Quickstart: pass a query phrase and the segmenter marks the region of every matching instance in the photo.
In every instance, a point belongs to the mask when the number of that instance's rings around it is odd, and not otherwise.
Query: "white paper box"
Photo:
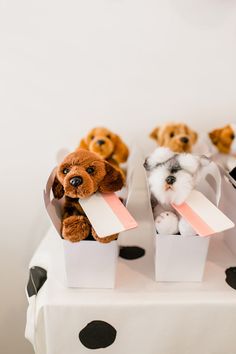
[[[115,282],[118,253],[118,246],[117,241],[113,241],[107,244],[103,244],[92,240],[86,240],[76,243],[72,243],[63,239],[64,249],[64,253],[68,287],[93,288],[114,288]]]
[[[118,246],[117,241],[113,241],[107,244],[101,243],[94,240],[84,240],[77,243],[72,243],[61,238],[61,240],[64,252],[65,278],[66,285],[69,287],[88,288],[114,288],[115,284],[116,272],[118,253]],[[51,190],[55,174],[55,169],[49,177],[44,193],[45,205],[58,238],[60,239],[62,202],[53,198]]]
[[[210,238],[208,237],[192,236],[170,235],[158,235],[155,230],[154,219],[153,222],[155,253],[155,277],[156,281],[169,282],[190,282],[201,281],[203,276],[206,262]],[[221,194],[221,179],[220,172],[216,164],[212,162],[202,170],[201,179],[197,188],[200,191],[210,200],[216,205],[218,205]]]
[[[236,224],[236,190],[229,180],[226,179],[225,176],[222,176],[222,196],[220,204],[220,209]],[[236,256],[236,226],[233,229],[228,230],[224,232],[224,238],[227,245]]]
[[[155,235],[155,244],[156,248],[155,267],[156,281],[182,282],[187,281],[201,281],[203,276],[208,251],[209,241],[209,237],[203,237],[193,236],[187,237],[175,235]]]

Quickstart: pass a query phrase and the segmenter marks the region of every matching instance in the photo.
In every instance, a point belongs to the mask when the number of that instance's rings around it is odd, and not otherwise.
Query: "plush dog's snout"
[[[83,183],[83,181],[82,177],[78,176],[74,177],[70,179],[70,183],[73,187],[77,187]]]
[[[101,139],[97,141],[97,144],[100,146],[105,144],[105,141]]]
[[[180,140],[182,143],[187,144],[189,142],[189,138],[187,137],[181,137]]]
[[[143,164],[144,168],[148,171],[149,170],[149,166],[147,160],[146,158]]]
[[[166,183],[170,185],[173,185],[176,181],[176,177],[172,176],[168,176],[166,179]]]

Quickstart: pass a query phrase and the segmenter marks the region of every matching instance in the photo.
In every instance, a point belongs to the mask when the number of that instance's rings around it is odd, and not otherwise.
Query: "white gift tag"
[[[96,232],[99,237],[106,237],[127,230],[137,227],[137,223],[134,219],[130,214],[127,209],[122,203],[115,193],[96,193],[88,198],[80,199],[79,202],[92,225]]]
[[[191,225],[196,232],[201,236],[208,236],[216,233],[221,232],[234,227],[234,223],[224,214],[199,191],[193,190],[189,197],[187,198],[186,202],[180,205],[173,205],[176,211],[178,211]]]

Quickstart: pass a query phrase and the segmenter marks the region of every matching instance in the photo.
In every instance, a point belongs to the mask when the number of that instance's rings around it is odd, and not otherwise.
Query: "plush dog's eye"
[[[235,136],[233,133],[231,136],[232,141],[233,139],[234,141]]]
[[[175,134],[176,133],[172,132],[170,134],[170,138],[173,138]]]
[[[96,170],[92,167],[89,167],[85,170],[90,174],[91,174]]]
[[[93,135],[90,137],[92,141],[94,139],[94,135]]]
[[[107,138],[111,139],[111,135],[109,134],[108,133]]]
[[[64,168],[63,170],[63,174],[68,174],[70,170],[68,169],[70,168]]]

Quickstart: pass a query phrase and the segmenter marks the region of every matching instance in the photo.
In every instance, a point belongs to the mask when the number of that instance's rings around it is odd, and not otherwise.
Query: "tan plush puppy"
[[[151,132],[150,137],[156,141],[159,146],[167,147],[171,149],[172,151],[180,153],[185,152],[192,152],[192,146],[196,143],[198,136],[196,132],[192,130],[185,124],[179,123],[180,124],[173,123],[169,123],[155,129]]]
[[[231,153],[234,142],[236,137],[235,138],[235,133],[232,125],[227,125],[222,128],[213,130],[209,133],[209,137],[213,145],[217,148],[218,152],[225,154],[227,154]]]
[[[123,163],[127,161],[129,155],[129,151],[126,145],[119,136],[115,134],[106,128],[102,127],[96,127],[89,132],[86,137],[81,140],[79,147],[90,151],[97,154],[103,159],[107,161],[112,165],[117,168],[122,172],[121,168],[119,167],[120,163]],[[123,175],[124,177],[124,172]]]
[[[118,238],[117,234],[102,238],[97,235],[81,206],[78,201],[78,199],[86,198],[97,192],[106,193],[114,192],[120,190],[123,186],[123,178],[121,174],[118,170],[102,159],[98,155],[82,149],[78,149],[77,151],[67,155],[60,165],[58,166],[56,176],[52,188],[54,196],[57,199],[65,198],[62,215],[61,233],[63,238],[72,242],[78,242],[87,238],[91,233],[95,240],[103,243],[107,243]]]

